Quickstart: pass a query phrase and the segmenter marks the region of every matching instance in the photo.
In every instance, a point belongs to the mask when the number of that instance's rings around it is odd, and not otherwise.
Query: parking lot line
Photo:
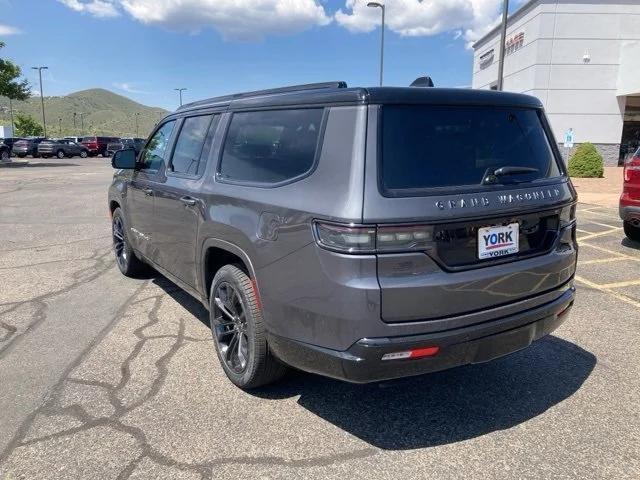
[[[593,233],[579,238],[578,240],[581,241],[589,240],[590,239],[608,235],[615,233],[622,230],[622,227],[616,227],[609,230],[597,233]]]
[[[634,261],[640,262],[640,257],[637,257],[618,252],[613,251],[602,247],[586,243],[582,243],[583,239],[578,239],[580,247],[588,247],[614,255],[623,258],[628,259]]]
[[[621,257],[613,257],[601,259],[588,260],[582,261],[578,260],[579,265],[588,265],[606,263],[617,261],[628,260],[624,257],[620,256]]]
[[[576,281],[596,290],[606,293],[612,296],[617,299],[632,305],[636,307],[640,307],[640,302],[637,301],[625,295],[592,282],[578,275],[574,277]]]
[[[637,280],[624,281],[620,282],[616,282],[605,284],[600,285],[602,288],[609,289],[621,288],[631,286],[640,285],[640,279],[635,279]]]

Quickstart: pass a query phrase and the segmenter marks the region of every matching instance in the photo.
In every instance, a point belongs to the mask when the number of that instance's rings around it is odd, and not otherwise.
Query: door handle
[[[180,201],[187,206],[192,206],[196,205],[197,201],[193,198],[188,196],[184,196],[180,198]]]
[[[144,194],[148,196],[152,196],[153,194],[153,190],[149,188],[144,188],[142,189],[144,193]]]

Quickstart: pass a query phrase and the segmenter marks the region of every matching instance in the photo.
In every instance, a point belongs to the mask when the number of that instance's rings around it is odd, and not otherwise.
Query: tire
[[[26,154],[17,154],[17,157],[20,158],[25,158],[26,156]]]
[[[56,157],[59,159],[64,159],[65,157],[65,152],[62,150],[58,150],[56,153]]]
[[[10,155],[8,150],[4,150],[0,151],[0,161],[3,162],[8,162],[10,159]]]
[[[87,151],[83,150],[82,150],[79,155],[82,158],[87,158],[88,156],[88,155]]]
[[[130,277],[137,277],[147,270],[147,265],[138,258],[129,244],[125,226],[125,222],[120,208],[116,208],[112,216],[112,236],[114,252],[116,259],[116,264],[123,275]]]
[[[106,151],[102,154],[103,158],[109,158],[110,156],[109,152]]]
[[[633,226],[630,222],[626,221],[623,223],[624,231],[625,235],[631,240],[636,242],[640,242],[640,227]]]
[[[272,355],[267,344],[265,328],[261,310],[250,277],[235,265],[226,265],[217,272],[212,282],[210,294],[210,323],[216,351],[221,365],[230,381],[243,390],[247,390],[270,384],[282,378],[288,369]]]

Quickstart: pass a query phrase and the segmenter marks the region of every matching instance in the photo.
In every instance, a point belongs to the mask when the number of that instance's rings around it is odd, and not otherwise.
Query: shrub
[[[576,177],[602,178],[604,170],[603,165],[603,158],[592,143],[586,143],[580,144],[569,160],[568,167],[569,176]]]

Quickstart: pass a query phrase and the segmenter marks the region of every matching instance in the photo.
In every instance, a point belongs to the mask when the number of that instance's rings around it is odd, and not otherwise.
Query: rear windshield
[[[537,111],[532,109],[442,106],[397,106],[391,105],[382,107],[382,139],[381,184],[385,191],[406,191],[445,187],[490,186],[534,181],[559,176],[560,172]]]
[[[94,142],[98,139],[94,136],[92,137],[83,137],[81,141],[82,142]]]

